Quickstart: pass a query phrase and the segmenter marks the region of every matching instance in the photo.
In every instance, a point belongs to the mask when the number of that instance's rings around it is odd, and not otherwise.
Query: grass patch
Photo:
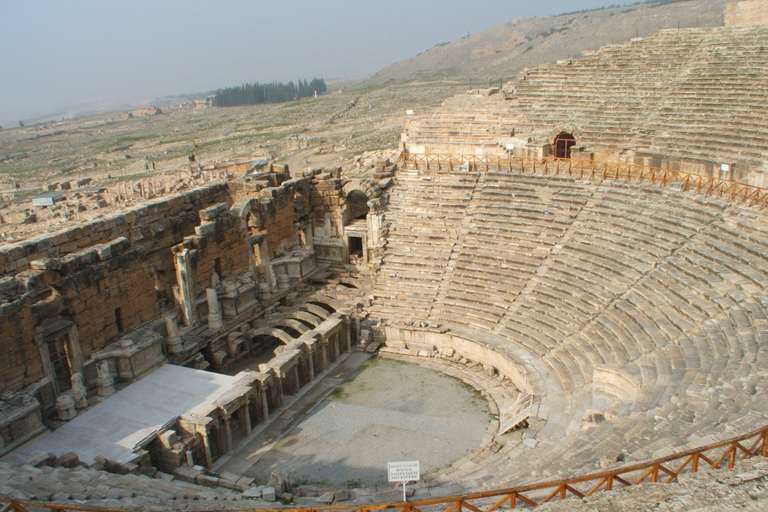
[[[158,143],[162,145],[171,144],[182,142],[191,142],[189,138],[177,138],[179,139],[162,140]]]
[[[349,394],[343,388],[343,386],[339,386],[328,396],[328,400],[337,401],[343,400],[348,398]]]
[[[258,132],[272,128],[288,127],[292,125],[292,123],[284,122],[279,123],[256,125],[241,124],[243,125],[235,125],[234,130],[235,132],[252,131],[256,131]]]
[[[116,140],[114,144],[119,144],[131,142],[136,142],[151,139],[157,138],[161,137],[157,134],[149,134],[145,135],[129,136],[122,137]]]
[[[306,486],[326,487],[330,487],[330,481],[326,479],[312,480],[308,478],[304,477],[298,477],[296,478],[291,478],[292,485],[297,486],[308,485]]]
[[[364,487],[362,480],[358,479],[353,479],[345,482],[345,487],[349,489],[359,488]]]

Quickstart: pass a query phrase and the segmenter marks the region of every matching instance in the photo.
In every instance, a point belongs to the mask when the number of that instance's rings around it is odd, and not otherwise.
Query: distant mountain
[[[390,65],[372,77],[369,83],[382,84],[389,82],[452,80],[469,81],[470,67],[474,86],[487,88],[489,81],[497,86],[500,80],[505,82],[515,77],[520,70],[544,63],[579,56],[582,50],[593,50],[608,44],[621,42],[665,29],[705,26],[722,26],[723,14],[726,5],[734,0],[690,0],[671,3],[663,1],[579,12],[543,18],[536,17],[510,20],[481,33],[471,35],[458,41],[440,44],[413,58]]]

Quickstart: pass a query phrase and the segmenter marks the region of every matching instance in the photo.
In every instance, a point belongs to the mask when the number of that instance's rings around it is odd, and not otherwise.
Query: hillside
[[[438,45],[415,57],[389,66],[378,73],[370,81],[374,83],[403,82],[414,80],[456,80],[467,81],[469,77],[469,52],[471,48],[471,64],[473,81],[478,86],[484,86],[491,78],[496,86],[500,77],[505,82],[513,77],[519,70],[562,59],[579,56],[582,50],[593,50],[607,44],[622,42],[638,36],[644,36],[664,28],[707,26],[721,26],[725,7],[731,0],[690,0],[665,5],[641,4],[560,15],[546,18],[537,17],[511,20],[480,33],[471,35],[458,41]]]

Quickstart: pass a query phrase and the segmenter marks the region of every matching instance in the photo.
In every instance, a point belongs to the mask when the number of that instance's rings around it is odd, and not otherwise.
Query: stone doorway
[[[36,335],[36,343],[40,351],[41,361],[47,378],[49,378],[57,395],[71,388],[71,378],[74,373],[82,373],[82,357],[77,328],[72,321],[61,320],[41,326]]]
[[[46,340],[49,358],[51,366],[52,375],[56,390],[59,394],[71,388],[71,378],[72,374],[67,353],[66,346],[67,341],[65,336],[59,336],[54,338],[50,338]]]
[[[563,158],[565,159],[570,158],[570,148],[576,144],[574,136],[568,133],[564,132],[555,137],[554,144],[554,154],[555,158]]]
[[[353,256],[362,259],[363,255],[363,241],[362,237],[354,236],[348,236],[349,246],[349,252],[351,258]]]

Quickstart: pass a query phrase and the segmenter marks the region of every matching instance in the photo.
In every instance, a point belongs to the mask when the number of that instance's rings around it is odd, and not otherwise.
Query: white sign
[[[406,113],[408,115],[414,115],[414,111],[412,110],[407,110]]]
[[[510,143],[509,142],[506,146],[506,149],[509,151],[511,151],[515,149],[514,146],[514,144]]]
[[[388,482],[399,482],[418,481],[420,478],[420,474],[419,461],[406,461],[402,462],[388,462]]]

